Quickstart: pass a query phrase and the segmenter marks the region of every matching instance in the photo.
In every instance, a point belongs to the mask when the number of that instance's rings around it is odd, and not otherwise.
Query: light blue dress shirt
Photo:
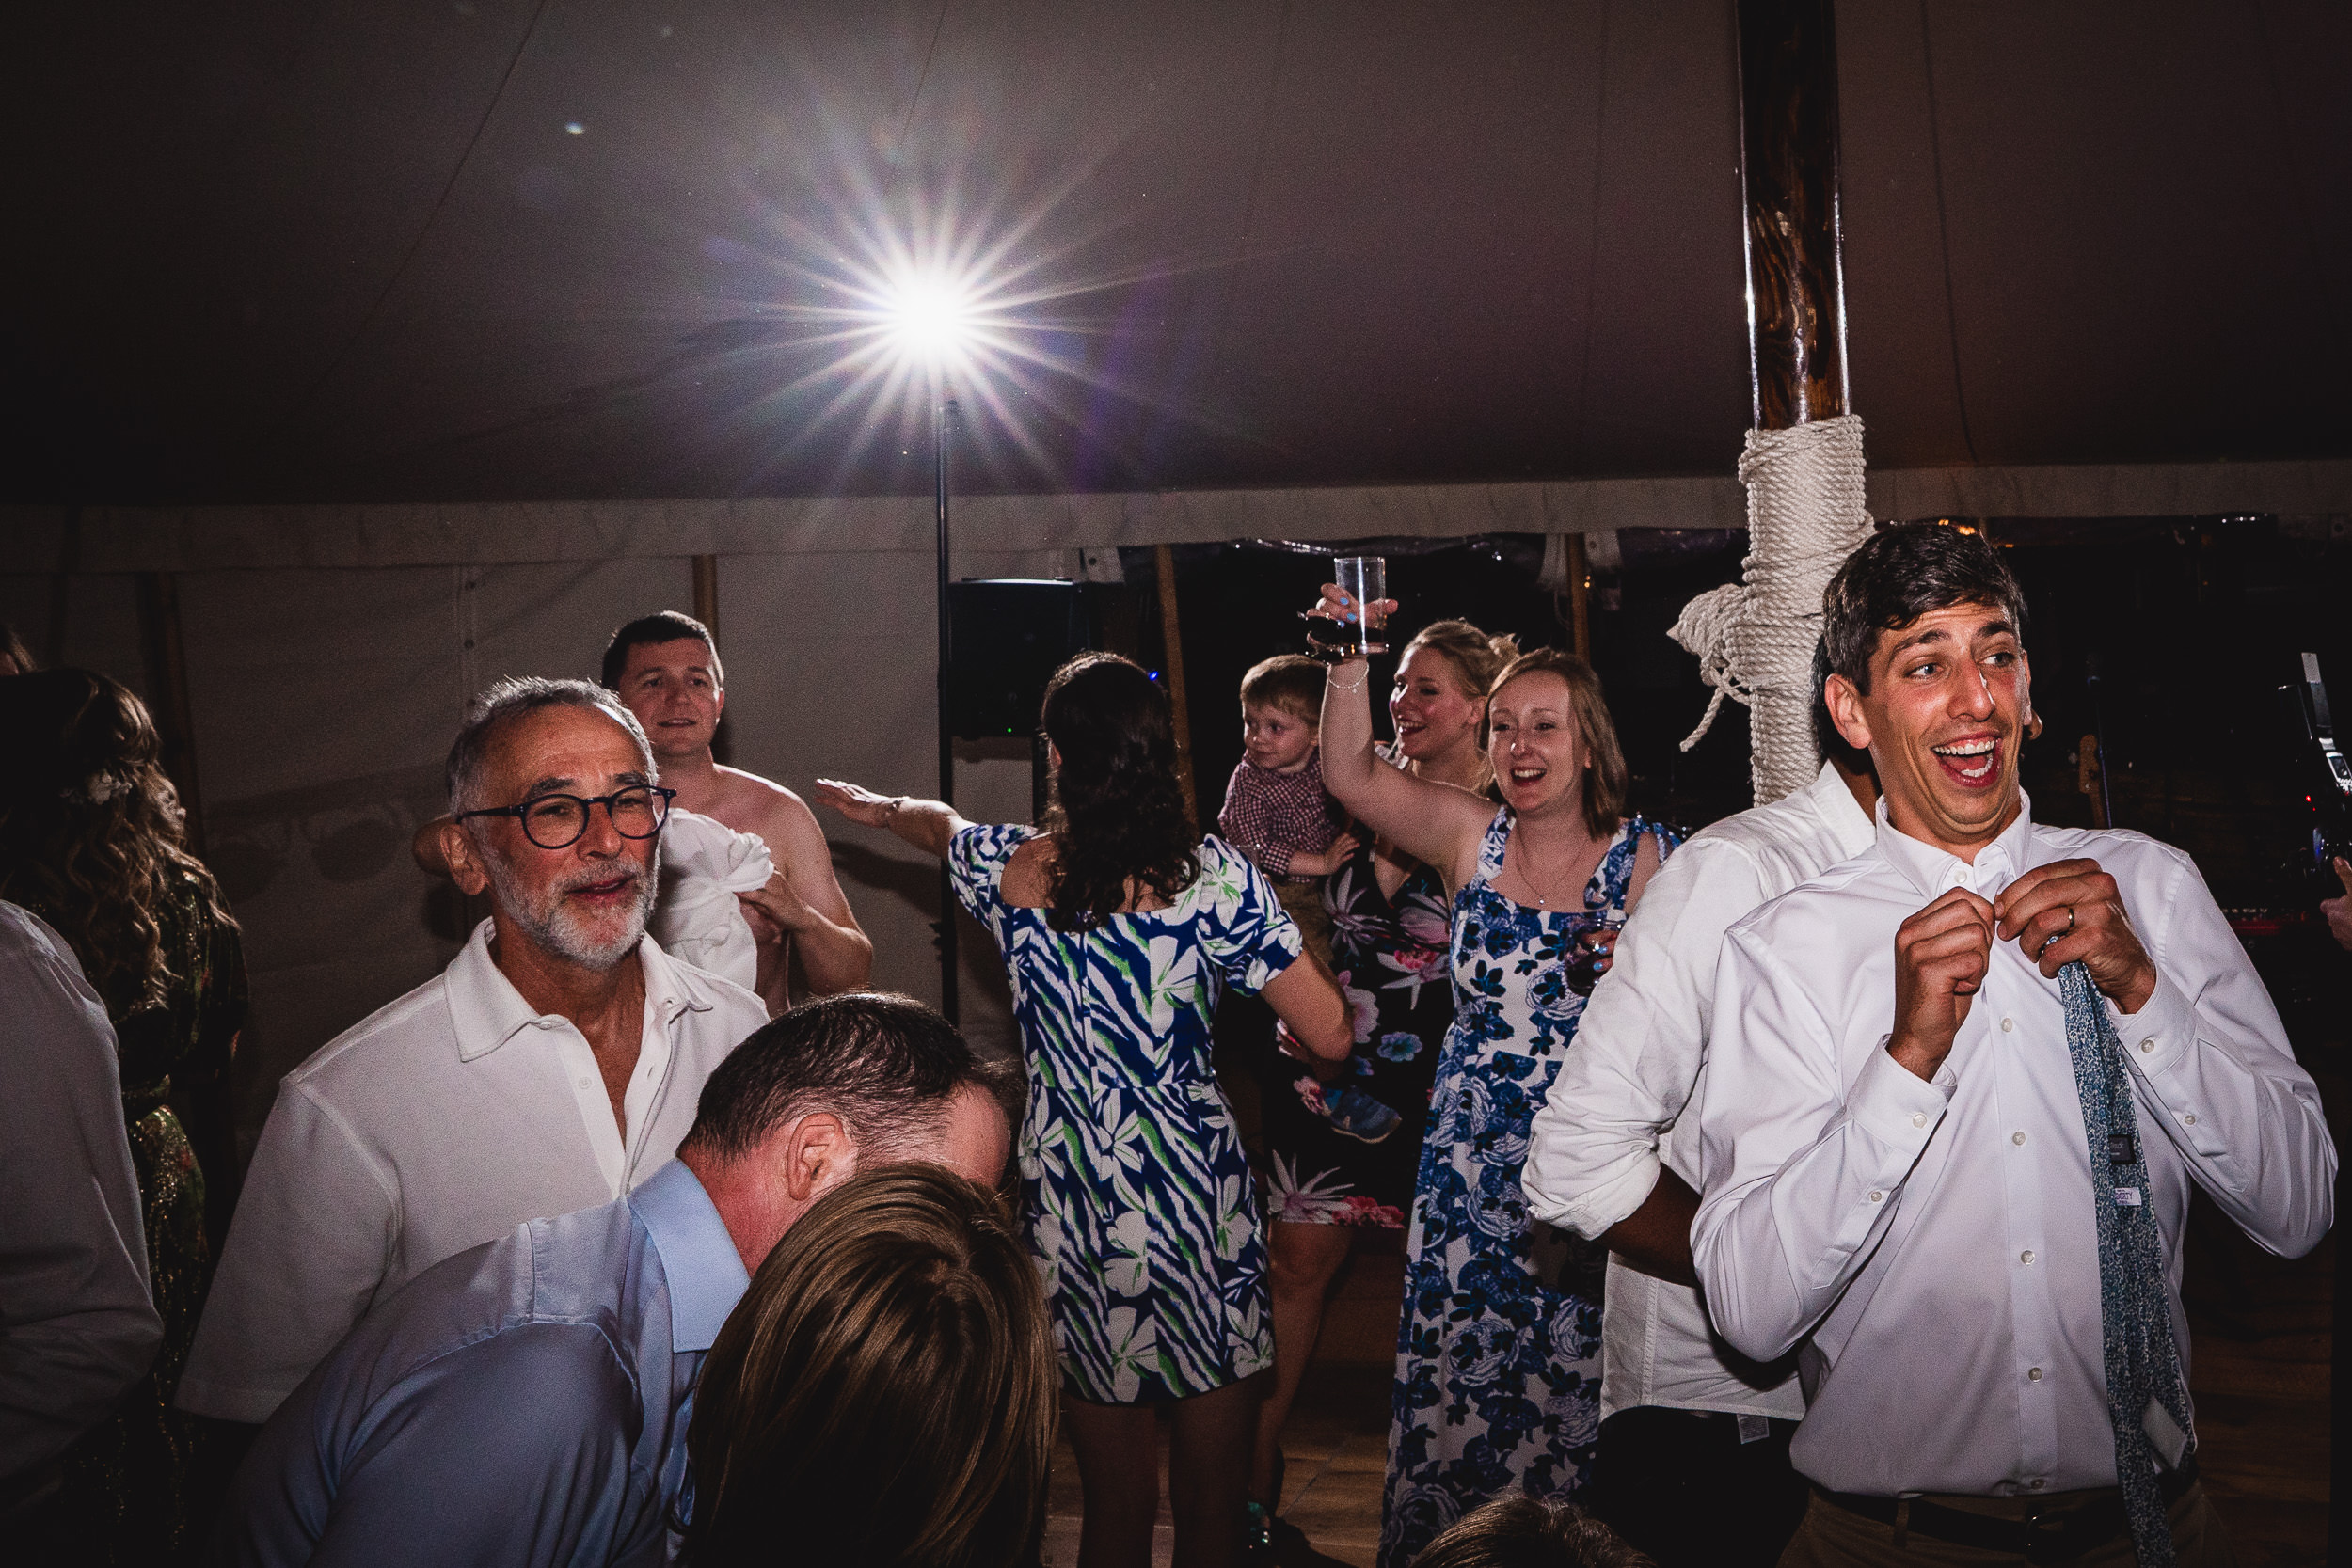
[[[222,1520],[216,1558],[239,1564],[501,1565],[509,1568],[661,1563],[669,1513],[683,1481],[689,1399],[707,1349],[749,1282],[740,1257],[705,1190],[690,1170],[673,1160],[624,1200],[537,1222],[434,1266],[370,1314],[276,1412],[240,1470]]]

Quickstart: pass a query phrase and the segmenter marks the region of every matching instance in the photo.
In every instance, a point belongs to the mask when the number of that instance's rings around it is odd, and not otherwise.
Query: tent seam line
[[[303,403],[308,407],[362,341],[410,267],[441,215],[465,168],[469,166],[548,9],[550,0],[537,0],[531,20],[509,59],[489,102],[420,230],[361,320],[329,364],[306,388]]]

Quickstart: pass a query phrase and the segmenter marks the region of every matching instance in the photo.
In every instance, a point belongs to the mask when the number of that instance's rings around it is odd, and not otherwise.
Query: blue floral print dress
[[[1602,965],[1609,934],[1622,927],[1636,853],[1644,836],[1655,836],[1661,862],[1679,840],[1666,829],[1635,817],[1620,826],[1585,889],[1582,910],[1548,912],[1519,905],[1495,891],[1513,818],[1501,811],[1483,840],[1474,878],[1455,895],[1451,954],[1456,1015],[1440,1054],[1410,1230],[1379,1560],[1383,1568],[1405,1568],[1445,1527],[1482,1503],[1516,1490],[1544,1499],[1572,1498],[1586,1481],[1598,1429],[1602,1252],[1528,1218],[1519,1180],[1533,1117],[1548,1093]]]
[[[1254,1187],[1235,1125],[1211,1069],[1211,1019],[1225,986],[1254,994],[1299,956],[1302,939],[1263,874],[1219,837],[1201,841],[1197,879],[1164,910],[1112,916],[1091,930],[1054,931],[1047,911],[1009,905],[1000,893],[1004,867],[1033,829],[989,825],[957,832],[949,856],[958,900],[994,935],[1006,958],[1027,1069],[1027,1106],[1018,1145],[1025,1224],[1049,1295],[1066,1389],[1083,1400],[1123,1405],[1210,1392],[1271,1365],[1272,1337],[1263,1236]]]

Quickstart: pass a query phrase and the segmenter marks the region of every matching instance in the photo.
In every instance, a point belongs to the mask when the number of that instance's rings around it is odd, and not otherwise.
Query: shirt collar
[[[1835,766],[1824,760],[1814,783],[1804,788],[1818,812],[1832,830],[1842,856],[1851,858],[1867,850],[1873,841],[1876,830],[1872,814],[1866,813]]]
[[[2030,799],[2021,790],[2019,814],[2007,830],[1979,851],[1973,864],[1894,829],[1888,818],[1885,799],[1882,796],[1876,810],[1876,843],[1882,853],[1924,895],[1931,899],[1954,887],[1964,887],[1986,897],[2005,887],[2028,868],[2032,825]]]
[[[537,1014],[498,967],[489,951],[494,923],[485,917],[444,974],[460,1061],[470,1062],[496,1050],[525,1029],[566,1026],[570,1022],[558,1015]],[[667,1029],[682,1013],[708,1011],[714,1004],[709,992],[688,970],[670,959],[649,934],[641,940],[638,952],[644,974],[648,1018]]]
[[[709,1351],[723,1324],[748,1288],[749,1277],[738,1249],[703,1185],[688,1167],[674,1158],[636,1189],[628,1200],[633,1212],[644,1226],[660,1256],[668,1290],[675,1353]]]

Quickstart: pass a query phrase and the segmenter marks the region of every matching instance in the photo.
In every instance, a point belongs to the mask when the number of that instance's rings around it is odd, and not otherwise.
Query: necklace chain
[[[1514,833],[1506,848],[1506,855],[1509,847],[1518,847],[1527,884],[1536,895],[1537,909],[1548,911],[1548,894],[1534,875],[1534,863],[1532,850],[1527,848],[1523,837],[1518,833]]]

